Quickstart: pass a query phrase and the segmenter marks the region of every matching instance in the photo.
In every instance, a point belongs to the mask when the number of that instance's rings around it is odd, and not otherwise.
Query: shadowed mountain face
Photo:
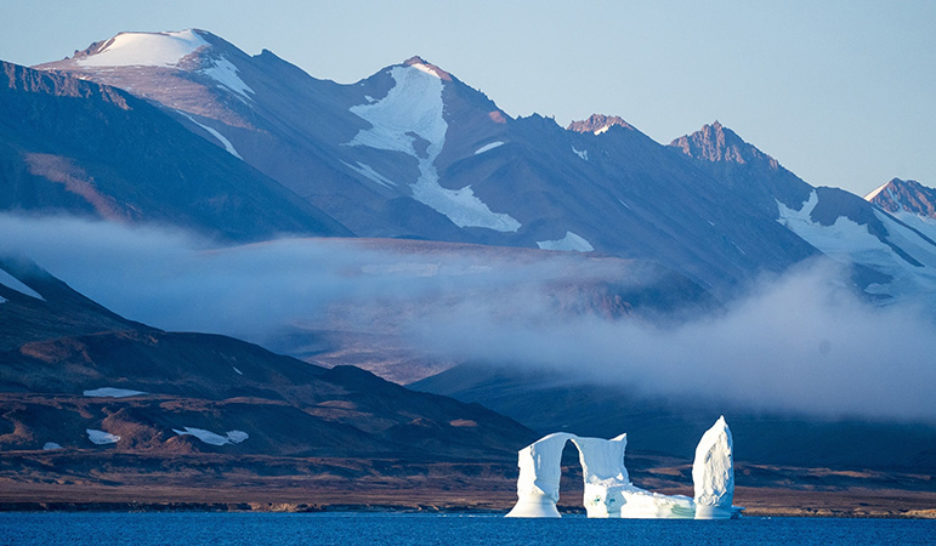
[[[758,412],[713,401],[669,398],[637,394],[633,388],[583,383],[579,380],[553,373],[521,371],[474,364],[464,364],[413,384],[412,388],[454,397],[465,402],[476,402],[522,422],[541,433],[564,431],[601,437],[612,437],[625,431],[628,435],[628,452],[663,455],[689,459],[699,436],[722,413],[729,421],[735,441],[737,461],[812,467],[822,466],[911,470],[925,472],[936,471],[936,427],[925,424],[897,424],[854,419],[830,419],[778,413]]]
[[[467,405],[445,397],[413,392],[349,365],[326,369],[269,352],[257,346],[222,336],[165,332],[126,320],[91,302],[33,265],[5,259],[0,287],[0,330],[4,331],[0,371],[0,452],[39,450],[49,441],[67,450],[115,450],[120,452],[257,454],[281,456],[406,456],[429,461],[449,456],[511,458],[514,451],[531,440],[532,432],[517,423],[476,405]]]
[[[0,184],[3,188],[0,209],[33,214],[79,214],[125,223],[163,223],[230,240],[254,240],[285,232],[321,235],[348,235],[349,231],[321,211],[241,161],[190,132],[159,109],[127,93],[108,86],[63,75],[34,70],[7,63],[0,63]]]

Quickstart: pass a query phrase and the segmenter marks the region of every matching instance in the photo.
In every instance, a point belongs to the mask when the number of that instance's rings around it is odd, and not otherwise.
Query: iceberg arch
[[[723,416],[704,434],[697,448],[693,465],[694,499],[681,495],[664,495],[639,488],[631,483],[624,462],[627,437],[623,434],[611,439],[582,437],[569,433],[552,433],[518,451],[519,474],[517,488],[518,500],[506,517],[561,517],[557,509],[561,471],[561,456],[566,443],[571,441],[578,451],[583,474],[584,488],[583,503],[589,518],[647,518],[724,519],[736,517],[742,509],[732,505],[734,485],[732,445],[732,436]]]

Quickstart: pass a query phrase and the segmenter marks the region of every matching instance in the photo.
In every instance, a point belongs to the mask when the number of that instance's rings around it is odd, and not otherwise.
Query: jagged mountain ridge
[[[932,219],[936,219],[936,189],[927,187],[914,180],[902,180],[898,178],[894,178],[865,196],[866,200],[891,213],[897,213],[904,211]]]
[[[757,207],[833,259],[853,266],[855,280],[868,293],[886,300],[905,300],[933,293],[936,282],[936,231],[917,214],[897,214],[902,209],[880,197],[886,207],[878,207],[873,199],[864,199],[838,188],[813,187],[786,169],[775,160],[716,121],[694,133],[674,140],[669,147],[692,159],[696,165],[724,184],[724,189],[745,197],[750,206]],[[879,196],[885,193],[886,184],[875,193]]]
[[[886,211],[906,224],[921,232],[932,240],[936,241],[936,189],[925,186],[914,180],[902,180],[898,178],[894,178],[876,189],[865,196],[865,200]]]

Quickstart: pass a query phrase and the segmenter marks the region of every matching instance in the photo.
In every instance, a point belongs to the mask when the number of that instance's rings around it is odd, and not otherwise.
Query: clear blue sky
[[[717,119],[814,185],[839,186],[862,195],[892,177],[911,178],[936,187],[936,154],[928,137],[936,128],[936,1],[692,1],[437,1],[335,2],[255,0],[0,0],[0,59],[27,65],[60,58],[123,30],[171,30],[194,27],[213,31],[252,55],[266,48],[317,77],[350,83],[417,53],[485,92],[511,115],[552,114],[562,125],[595,112],[619,114],[662,144]]]

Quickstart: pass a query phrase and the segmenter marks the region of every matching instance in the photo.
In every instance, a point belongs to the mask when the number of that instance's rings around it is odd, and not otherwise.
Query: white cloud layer
[[[84,294],[127,317],[166,329],[222,333],[261,342],[292,325],[341,326],[362,331],[390,331],[405,338],[419,351],[456,360],[472,360],[568,371],[571,378],[625,386],[645,393],[684,397],[703,396],[763,409],[821,414],[936,421],[936,364],[936,330],[932,310],[903,306],[878,307],[857,299],[844,283],[842,272],[823,262],[806,264],[782,276],[763,279],[723,309],[676,322],[601,318],[598,313],[562,312],[542,288],[566,277],[614,275],[577,256],[559,256],[543,261],[518,259],[507,254],[437,254],[389,252],[348,240],[288,239],[230,248],[213,248],[211,243],[178,231],[149,227],[129,227],[70,218],[36,219],[0,214],[0,252],[25,254]]]

